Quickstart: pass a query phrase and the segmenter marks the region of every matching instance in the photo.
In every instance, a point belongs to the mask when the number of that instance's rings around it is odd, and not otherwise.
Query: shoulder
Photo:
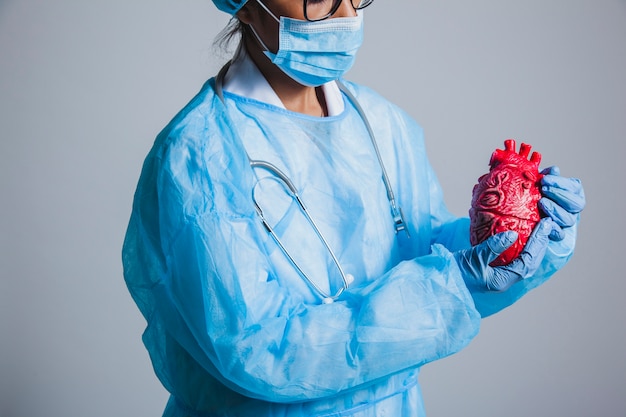
[[[233,142],[233,128],[226,113],[226,107],[222,100],[215,94],[213,77],[205,83],[197,94],[179,111],[157,136],[148,157],[154,159],[159,168],[167,173],[174,174],[177,178],[182,179],[186,176],[196,176],[206,172],[206,164],[219,164],[225,154],[231,154],[236,151],[232,150]]]
[[[423,141],[423,129],[407,112],[371,88],[352,82],[342,80],[343,85],[351,92],[359,103],[367,117],[370,123],[375,130],[382,130],[394,136],[394,141],[400,141],[407,140],[413,143]]]
[[[375,123],[398,123],[402,126],[410,128],[411,131],[422,134],[422,128],[407,112],[394,103],[390,101],[372,88],[353,82],[342,80],[341,81],[355,97],[368,116],[372,118]]]
[[[205,140],[208,134],[212,131],[211,126],[215,124],[215,120],[219,113],[219,104],[215,103],[219,100],[214,92],[213,85],[214,79],[210,79],[204,84],[200,90],[172,119],[161,131],[157,136],[153,146],[152,152],[156,158],[162,158],[168,153],[174,151],[178,148],[192,147],[200,147]]]
[[[207,197],[207,184],[209,171],[221,172],[224,168],[219,164],[223,164],[225,143],[230,142],[224,137],[229,135],[230,130],[225,115],[225,106],[214,91],[214,80],[210,79],[190,101],[180,110],[157,136],[145,160],[137,190],[155,190],[163,198],[175,199],[190,203],[196,208],[204,205]]]

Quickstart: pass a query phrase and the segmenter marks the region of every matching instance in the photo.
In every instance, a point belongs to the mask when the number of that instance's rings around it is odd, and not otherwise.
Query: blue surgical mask
[[[271,53],[250,24],[252,31],[265,50],[265,55],[284,72],[296,81],[303,85],[315,87],[340,78],[350,69],[355,61],[356,53],[363,41],[363,19],[361,11],[354,17],[341,17],[312,22],[289,18],[282,16],[278,19],[264,4],[257,0],[260,5],[279,23],[279,47],[277,53]]]

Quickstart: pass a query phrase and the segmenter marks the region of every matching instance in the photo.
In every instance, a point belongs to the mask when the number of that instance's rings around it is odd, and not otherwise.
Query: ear
[[[236,14],[236,16],[242,23],[246,24],[250,24],[252,20],[253,12],[252,8],[251,3],[255,3],[251,1],[247,1],[242,7]]]

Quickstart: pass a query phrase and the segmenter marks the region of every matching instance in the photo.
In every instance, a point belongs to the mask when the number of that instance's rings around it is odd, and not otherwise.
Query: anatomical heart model
[[[518,234],[518,240],[495,260],[490,265],[495,266],[506,265],[516,258],[522,251],[535,225],[540,219],[540,214],[537,203],[541,197],[539,188],[542,175],[538,169],[541,159],[541,155],[535,152],[528,158],[531,149],[530,145],[522,143],[518,154],[516,150],[516,142],[512,139],[506,139],[504,150],[496,149],[491,157],[489,172],[478,179],[478,183],[474,186],[470,214],[470,241],[473,246],[495,234],[509,230],[515,230]]]

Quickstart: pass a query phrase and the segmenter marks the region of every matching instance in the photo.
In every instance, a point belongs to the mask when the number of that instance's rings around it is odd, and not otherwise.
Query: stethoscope
[[[263,169],[271,174],[283,184],[299,207],[302,213],[330,255],[342,279],[342,286],[333,294],[323,290],[306,274],[286,248],[266,218],[255,196],[256,184],[252,189],[251,196],[256,211],[264,227],[298,273],[319,296],[324,304],[328,304],[334,302],[349,286],[354,281],[354,277],[349,273],[345,273],[332,249],[316,224],[298,193],[297,189],[287,175],[276,166],[268,161],[253,160],[248,157],[252,169]],[[382,177],[390,207],[396,234],[403,233],[410,237],[406,222],[401,208],[397,206],[395,198],[373,131],[363,110],[357,100],[344,84],[337,80],[338,87],[348,98],[355,107],[365,125],[382,172]],[[227,62],[215,78],[215,93],[224,104],[223,89],[223,81],[231,62]]]

